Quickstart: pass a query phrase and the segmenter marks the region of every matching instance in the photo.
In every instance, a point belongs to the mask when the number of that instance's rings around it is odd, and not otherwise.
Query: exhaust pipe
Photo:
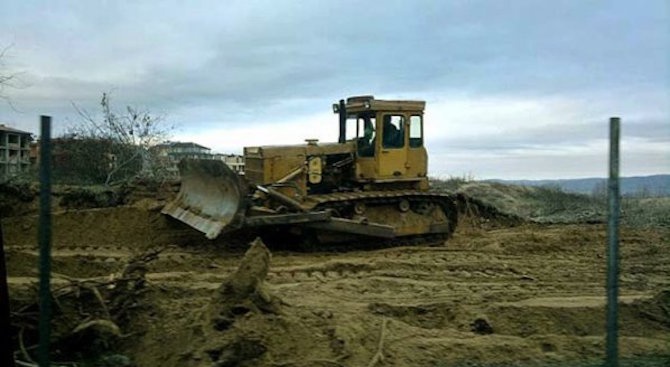
[[[347,115],[345,102],[342,98],[339,102],[339,106],[338,110],[339,114],[339,136],[338,143],[343,145],[346,141],[346,123]]]

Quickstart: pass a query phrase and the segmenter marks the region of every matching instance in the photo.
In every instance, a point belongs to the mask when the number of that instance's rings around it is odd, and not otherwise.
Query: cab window
[[[418,115],[413,115],[410,117],[409,138],[409,144],[411,148],[417,148],[423,146],[423,142],[422,116]]]
[[[376,130],[376,120],[373,114],[366,116],[359,116],[357,120],[357,137],[358,156],[363,157],[373,157],[375,152]]]
[[[358,122],[356,117],[351,117],[351,116],[347,118],[346,123],[346,133],[345,137],[346,141],[356,140],[357,136],[357,124]]]
[[[401,115],[384,115],[383,130],[382,146],[385,148],[402,148],[404,145],[404,133],[405,117]]]

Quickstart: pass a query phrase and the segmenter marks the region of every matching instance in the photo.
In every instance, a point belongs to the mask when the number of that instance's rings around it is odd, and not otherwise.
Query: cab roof
[[[347,113],[353,112],[354,113],[368,111],[413,111],[422,112],[425,108],[425,101],[405,100],[385,100],[375,99],[374,96],[356,96],[347,98],[345,106]]]

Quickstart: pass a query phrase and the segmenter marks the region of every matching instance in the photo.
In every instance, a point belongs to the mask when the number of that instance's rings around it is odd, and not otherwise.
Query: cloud
[[[521,178],[540,179],[602,177],[607,177],[608,156],[607,151],[608,141],[597,142],[589,149],[572,149],[546,153],[534,151],[529,152],[520,150],[513,154],[488,154],[479,152],[441,153],[431,155],[429,161],[429,173],[434,176],[446,178],[452,176],[460,177],[473,176],[477,179],[517,179]],[[633,176],[659,174],[668,173],[667,169],[670,165],[670,157],[667,153],[667,148],[663,146],[648,147],[644,142],[642,150],[636,150],[635,144],[626,144],[622,145],[621,176]]]
[[[473,174],[481,178],[510,178],[527,177],[542,178],[567,177],[602,176],[606,173],[609,116],[606,112],[611,103],[603,99],[600,105],[561,98],[546,98],[528,99],[501,97],[470,98],[459,95],[452,95],[439,100],[428,101],[425,118],[426,144],[430,159],[430,174],[438,176],[459,176]],[[197,141],[218,151],[241,153],[243,146],[290,144],[300,144],[307,138],[318,138],[321,142],[337,141],[337,117],[331,113],[322,112],[297,119],[280,118],[247,125],[237,121],[193,133],[178,133],[178,139]],[[622,143],[622,171],[632,174],[663,173],[670,167],[670,126],[649,107],[650,115],[636,115],[632,114],[640,100],[632,99],[629,105],[620,105],[619,112],[623,112]],[[647,95],[639,98],[654,105],[656,97]]]
[[[196,141],[212,149],[217,152],[221,152],[242,154],[242,147],[247,146],[278,145],[304,144],[306,139],[318,139],[322,142],[332,142],[337,141],[338,128],[336,115],[330,114],[319,114],[293,120],[262,122],[246,126],[241,123],[224,124],[220,126],[197,132],[184,132],[178,134],[178,139],[184,141]]]
[[[609,116],[622,115],[627,136],[661,144],[668,141],[670,60],[669,8],[666,1],[654,0],[636,4],[625,1],[592,2],[570,1],[539,2],[528,0],[509,2],[474,1],[354,2],[239,1],[186,3],[175,1],[111,2],[50,2],[31,0],[5,3],[0,17],[0,44],[14,44],[5,64],[22,73],[23,88],[10,91],[13,105],[0,104],[0,121],[35,133],[39,114],[50,113],[61,128],[78,120],[71,103],[95,112],[101,92],[112,91],[113,103],[120,108],[129,104],[164,115],[177,127],[177,139],[204,139],[201,143],[230,149],[259,140],[280,143],[303,140],[285,132],[306,129],[319,137],[335,136],[332,115],[321,125],[333,102],[348,95],[373,94],[379,97],[428,100],[428,144],[436,154],[459,152],[520,152],[533,156],[547,149],[587,146],[607,133],[604,124]],[[648,156],[650,162],[667,163]],[[527,164],[540,164],[530,157]],[[222,136],[223,144],[211,137]]]
[[[542,178],[604,176],[606,172],[609,142],[609,116],[622,116],[622,173],[632,175],[665,173],[670,166],[670,128],[663,90],[655,93],[644,93],[624,99],[611,100],[609,95],[592,95],[588,101],[580,98],[568,99],[569,94],[558,97],[522,98],[514,97],[469,98],[454,96],[427,105],[426,120],[427,147],[431,153],[429,173],[440,176],[458,176],[474,174],[480,178],[514,178],[523,177]]]
[[[432,138],[446,145],[477,147],[479,139],[484,143],[491,143],[491,139],[501,143],[520,146],[525,144],[538,145],[550,143],[557,144],[576,144],[596,138],[605,138],[607,134],[608,119],[612,116],[622,116],[624,123],[624,135],[660,139],[670,139],[670,126],[666,123],[668,112],[664,102],[665,93],[661,91],[640,94],[625,100],[616,99],[616,95],[592,95],[587,99],[580,95],[567,94],[544,97],[488,96],[449,96],[430,101],[427,107],[426,118],[435,122],[426,128],[440,127],[429,131]]]

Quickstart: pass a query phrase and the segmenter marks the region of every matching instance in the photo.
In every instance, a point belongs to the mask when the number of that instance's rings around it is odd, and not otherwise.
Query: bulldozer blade
[[[178,165],[181,177],[181,188],[175,200],[165,205],[161,212],[179,220],[204,233],[209,240],[218,237],[222,231],[235,229],[240,227],[244,220],[244,199],[245,193],[243,187],[240,183],[240,177],[223,162],[219,160],[209,160],[183,159]]]

